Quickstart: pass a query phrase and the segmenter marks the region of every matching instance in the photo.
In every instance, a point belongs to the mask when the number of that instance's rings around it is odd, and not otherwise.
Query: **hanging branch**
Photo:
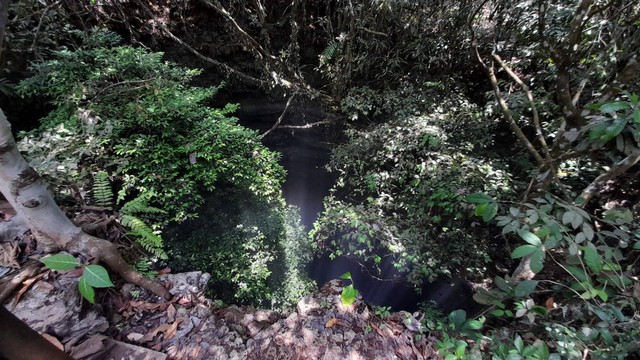
[[[640,161],[640,148],[634,147],[629,155],[614,165],[606,172],[600,175],[589,184],[583,191],[580,196],[583,200],[580,207],[584,208],[591,198],[600,193],[602,187],[604,183],[615,178],[628,170]]]
[[[182,40],[173,34],[163,22],[156,22],[165,35],[184,47],[190,52],[202,60],[211,64],[217,67],[225,73],[227,74],[236,76],[249,84],[265,88],[268,88],[267,84],[263,81],[233,68],[228,65],[213,59],[202,54],[187,44]],[[135,0],[138,4],[150,18],[155,18],[152,12],[141,0]]]
[[[540,124],[539,115],[535,104],[534,99],[529,87],[522,81],[518,75],[514,73],[510,67],[504,62],[498,54],[493,53],[492,56],[498,63],[516,83],[518,83],[525,93],[532,110],[533,116],[532,120],[536,130],[536,136],[541,145],[542,148],[549,166],[551,169],[552,165],[551,164],[552,160],[549,149],[544,136],[543,130]]]
[[[259,57],[263,56],[272,60],[276,60],[277,58],[268,52],[261,46],[259,42],[250,35],[239,25],[231,14],[216,0],[204,0],[203,2],[221,15],[229,20],[234,26],[241,35],[252,45]],[[260,10],[257,11],[260,12]]]
[[[493,64],[489,66],[482,60],[476,45],[474,48],[478,60],[485,70],[492,86],[496,100],[497,100],[503,115],[507,121],[510,127],[517,137],[523,144],[539,165],[544,165],[545,161],[544,159],[529,140],[518,125],[513,117],[509,108],[500,91]]]
[[[297,94],[298,93],[293,93],[289,98],[282,113],[281,114],[274,125],[267,131],[260,136],[261,139],[263,139],[269,134],[273,131],[278,128],[285,116],[294,98]]]

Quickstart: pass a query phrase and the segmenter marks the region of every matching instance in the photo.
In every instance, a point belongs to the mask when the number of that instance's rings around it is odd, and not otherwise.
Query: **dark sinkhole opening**
[[[468,313],[476,313],[481,308],[473,301],[471,286],[461,278],[441,279],[426,284],[419,290],[402,279],[402,274],[396,270],[387,256],[378,267],[378,272],[372,264],[361,264],[354,260],[344,257],[331,258],[326,254],[312,260],[305,268],[307,274],[319,286],[350,271],[355,286],[365,301],[373,305],[389,307],[393,311],[403,310],[412,312],[420,309],[420,305],[430,303],[444,313],[463,308]],[[273,131],[263,140],[266,146],[281,154],[280,164],[287,170],[286,180],[282,189],[286,203],[299,208],[301,221],[307,233],[311,228],[323,209],[323,201],[336,181],[336,177],[325,169],[331,154],[331,136],[336,132],[321,127],[301,130],[284,128]],[[204,235],[219,232],[222,222],[217,219],[221,212],[241,216],[250,200],[232,193],[225,194],[224,189],[221,195],[215,195],[209,200],[215,203],[205,205],[200,218],[177,226],[171,237],[189,249],[192,245],[184,245],[191,238],[200,238]],[[263,133],[272,127],[284,109],[284,104],[276,104],[263,99],[244,102],[237,114],[241,124]],[[290,108],[283,123],[296,124],[312,122],[324,118],[324,112],[320,107]],[[212,294],[215,298],[233,298],[233,289],[224,284],[211,284]],[[244,218],[269,216],[267,208],[261,211],[248,214]],[[189,266],[189,259],[183,259],[183,265]],[[213,249],[195,249],[195,251],[213,251]],[[208,271],[205,267],[198,270]]]

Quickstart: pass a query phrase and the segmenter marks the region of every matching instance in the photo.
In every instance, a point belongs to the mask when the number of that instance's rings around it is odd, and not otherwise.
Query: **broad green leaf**
[[[95,303],[95,292],[93,287],[88,284],[84,275],[80,277],[78,284],[79,291],[82,296],[88,301],[93,304]]]
[[[349,272],[347,272],[345,273],[341,275],[340,274],[340,279],[348,280],[352,280],[351,273]]]
[[[68,254],[59,254],[43,258],[40,261],[47,266],[50,270],[69,270],[77,267],[80,263],[78,259]]]
[[[633,249],[640,249],[640,241],[636,241],[633,247]]]
[[[588,276],[583,269],[575,266],[569,265],[565,265],[565,267],[578,281],[583,282],[588,280]]]
[[[515,288],[515,296],[518,297],[526,297],[534,291],[538,283],[538,281],[532,280],[525,280],[518,283]]]
[[[470,194],[466,196],[466,201],[470,203],[479,204],[487,204],[493,202],[493,198],[483,193],[473,193],[475,194]]]
[[[86,278],[86,283],[91,286],[96,288],[100,288],[113,287],[114,285],[111,281],[108,274],[107,270],[103,267],[99,265],[88,265],[84,270],[82,277]]]
[[[483,323],[481,321],[477,320],[468,320],[464,325],[465,328],[471,330],[478,330],[482,328],[483,327]]]
[[[346,287],[342,290],[341,297],[341,303],[345,306],[349,306],[353,304],[358,294],[358,290],[354,288],[353,284],[348,286]]]
[[[604,290],[600,289],[596,289],[595,291],[596,295],[602,299],[602,301],[607,302],[608,300],[608,296],[606,292]]]
[[[501,277],[498,276],[494,278],[494,282],[498,288],[505,292],[506,293],[510,293],[513,288],[511,285],[511,284]]]
[[[475,216],[484,216],[484,215],[487,211],[489,204],[490,203],[485,203],[478,205],[475,210],[474,213]]]
[[[502,300],[502,297],[500,297],[493,291],[488,291],[484,289],[479,289],[479,291],[473,295],[473,299],[478,303],[485,305],[492,305]]]
[[[589,224],[585,223],[582,227],[582,231],[585,235],[587,240],[592,241],[595,235],[593,229]]]
[[[635,124],[640,124],[640,109],[635,109],[633,113],[633,120]]]
[[[606,113],[610,113],[629,108],[629,102],[620,101],[619,102],[615,102],[607,103],[602,105],[599,110],[602,112]]]
[[[538,249],[539,250],[535,252],[531,255],[530,262],[530,266],[531,270],[535,273],[539,273],[543,268],[543,263],[544,253],[543,251]]]
[[[604,134],[600,136],[600,141],[601,139],[604,143],[614,138],[623,130],[627,123],[627,120],[617,119],[612,122],[612,124],[606,127],[605,132]]]
[[[529,231],[521,229],[518,229],[517,232],[520,237],[524,240],[530,244],[534,246],[539,247],[542,245],[540,238],[534,234]]]
[[[522,338],[518,335],[516,335],[516,337],[514,341],[514,347],[519,351],[517,352],[521,353],[524,347],[524,344]]]
[[[458,330],[462,329],[462,325],[465,323],[466,319],[466,311],[461,309],[459,309],[451,312],[448,317],[449,318],[449,322],[454,326],[454,329]]]
[[[533,253],[537,251],[538,249],[539,248],[532,245],[522,245],[518,247],[512,252],[511,257],[513,259],[524,257]]]
[[[580,248],[583,250],[583,256],[584,260],[587,265],[595,274],[599,274],[602,270],[603,265],[602,260],[596,250],[588,246],[584,246]]]
[[[483,215],[482,215],[484,222],[488,222],[493,219],[496,215],[498,210],[498,205],[494,202],[487,204],[487,208]]]

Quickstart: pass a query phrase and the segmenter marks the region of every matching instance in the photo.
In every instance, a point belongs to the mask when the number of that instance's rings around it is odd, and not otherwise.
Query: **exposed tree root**
[[[114,272],[119,275],[127,281],[146,289],[161,297],[168,298],[170,294],[166,288],[154,281],[144,277],[127,264],[118,252],[116,246],[109,241],[92,236],[85,233],[71,222],[56,204],[45,183],[29,165],[18,151],[16,144],[11,132],[11,126],[0,109],[0,191],[18,214],[23,216],[26,223],[38,241],[38,243],[51,251],[55,249],[64,249],[72,253],[81,253],[92,257],[104,263]]]

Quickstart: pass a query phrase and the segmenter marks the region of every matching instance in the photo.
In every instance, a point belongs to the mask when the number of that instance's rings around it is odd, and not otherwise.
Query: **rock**
[[[54,287],[48,286],[35,286],[29,291],[24,294],[12,312],[33,329],[39,332],[54,335],[64,343],[72,339],[78,339],[84,336],[95,334],[105,331],[109,326],[107,320],[93,307],[82,310],[82,300],[78,288],[78,277],[63,275],[55,282]]]

